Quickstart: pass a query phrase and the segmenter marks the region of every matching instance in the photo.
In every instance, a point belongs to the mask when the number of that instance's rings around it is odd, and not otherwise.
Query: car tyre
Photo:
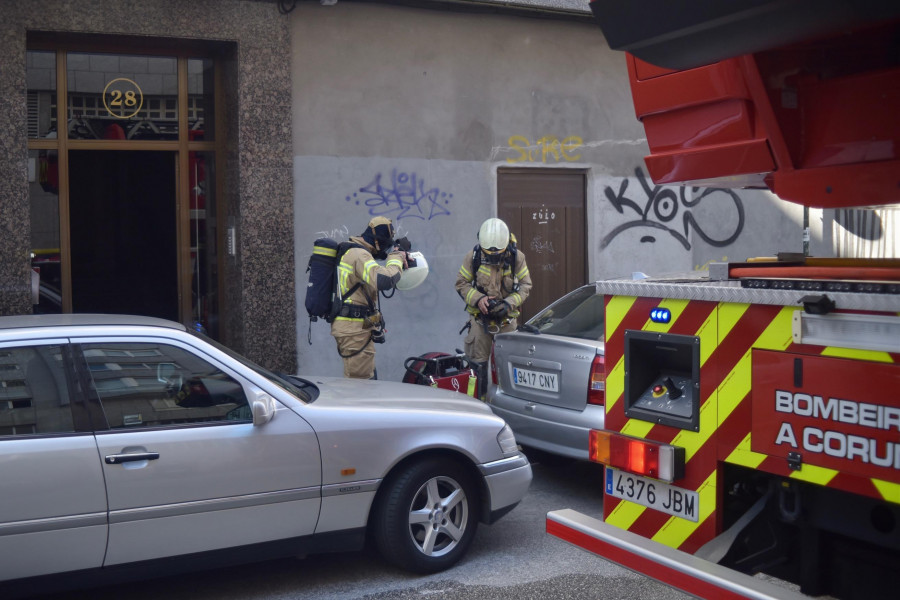
[[[388,480],[375,506],[373,528],[373,535],[380,554],[388,561],[402,568],[419,573],[433,573],[449,568],[465,554],[474,537],[479,519],[477,490],[468,473],[457,464],[445,459],[431,458],[405,466]]]

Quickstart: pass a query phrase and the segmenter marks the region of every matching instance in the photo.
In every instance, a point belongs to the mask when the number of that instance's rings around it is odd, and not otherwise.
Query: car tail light
[[[492,343],[490,359],[490,371],[491,381],[493,385],[498,385],[498,376],[495,357],[494,348],[494,344]]]
[[[684,477],[685,452],[683,448],[600,430],[591,430],[589,438],[589,460],[633,474],[655,478],[667,482],[671,482]]]
[[[605,362],[604,357],[599,355],[594,358],[590,369],[587,402],[589,404],[600,405],[604,405],[605,401]]]

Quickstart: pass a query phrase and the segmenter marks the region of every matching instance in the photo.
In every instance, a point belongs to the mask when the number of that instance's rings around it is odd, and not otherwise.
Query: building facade
[[[293,370],[296,363],[292,217],[293,203],[290,145],[290,23],[273,2],[62,2],[4,2],[5,17],[0,25],[0,119],[5,125],[0,160],[0,312],[138,312],[197,324],[226,343],[272,366]]]

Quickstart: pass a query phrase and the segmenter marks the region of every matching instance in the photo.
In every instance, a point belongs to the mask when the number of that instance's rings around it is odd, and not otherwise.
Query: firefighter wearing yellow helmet
[[[393,222],[384,217],[375,217],[369,222],[365,231],[359,236],[352,236],[349,241],[354,245],[341,256],[338,266],[338,291],[344,299],[340,312],[331,324],[331,332],[343,361],[344,376],[351,378],[376,379],[374,343],[384,342],[384,321],[378,306],[378,292],[394,289],[407,265],[407,252],[395,246]],[[386,261],[383,267],[375,259]]]
[[[478,243],[464,258],[455,283],[456,290],[465,303],[470,317],[463,331],[468,330],[464,347],[466,355],[474,362],[486,364],[489,358],[494,335],[501,332],[514,331],[517,326],[516,320],[520,313],[519,309],[530,293],[532,283],[524,254],[517,249],[514,237],[501,219],[489,218],[481,225],[478,235]]]

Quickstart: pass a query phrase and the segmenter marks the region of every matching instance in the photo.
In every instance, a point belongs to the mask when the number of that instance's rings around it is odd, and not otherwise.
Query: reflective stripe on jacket
[[[514,271],[505,263],[498,265],[489,265],[482,261],[477,273],[473,274],[473,252],[471,249],[464,258],[456,279],[455,287],[459,295],[466,302],[466,310],[471,314],[476,315],[481,314],[477,306],[480,299],[486,295],[496,297],[506,301],[512,307],[508,315],[512,318],[517,317],[520,311],[518,310],[527,298],[532,288],[532,284],[524,253],[519,250],[516,254],[516,262]],[[518,291],[513,291],[517,279],[519,287]],[[476,284],[487,293],[477,290]]]
[[[352,248],[343,255],[338,266],[338,292],[343,296],[358,283],[362,284],[348,297],[345,303],[366,307],[376,307],[378,298],[378,276],[393,278],[402,272],[403,265],[402,256],[398,253],[390,253],[384,266],[379,265],[372,256],[372,247],[359,237],[351,237],[350,241],[359,244],[362,248]],[[345,335],[357,332],[363,327],[363,318],[343,317],[337,316],[331,326],[332,334],[341,334]]]

